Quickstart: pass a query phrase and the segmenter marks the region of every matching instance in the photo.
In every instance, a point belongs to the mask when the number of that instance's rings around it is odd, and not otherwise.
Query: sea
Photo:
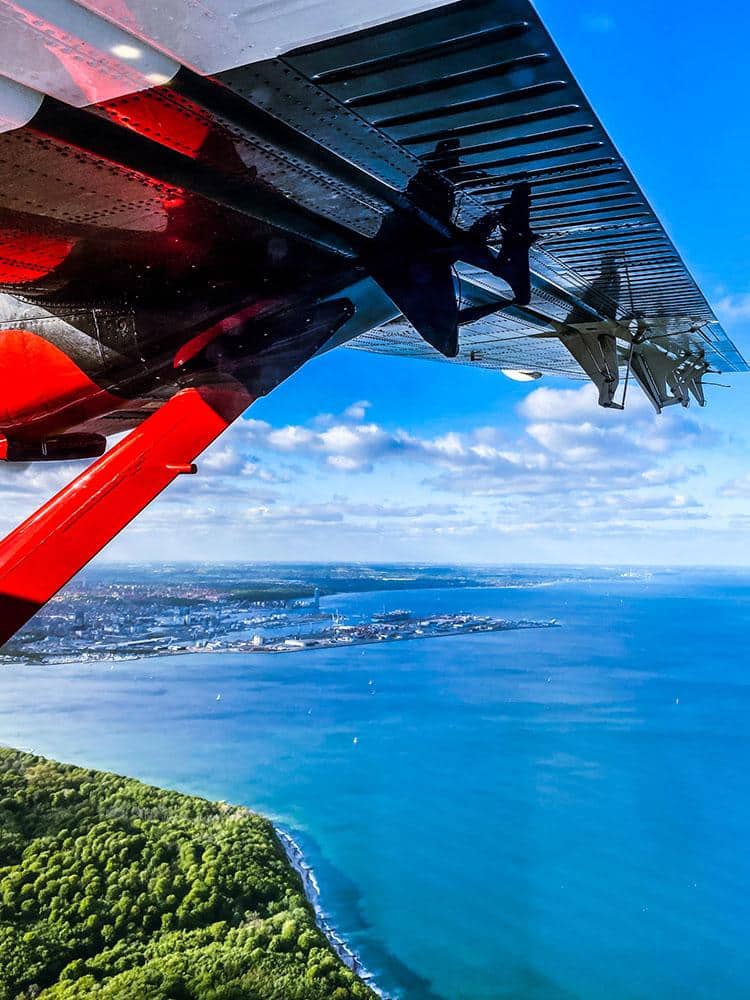
[[[408,591],[323,598],[322,606],[350,615],[401,608],[420,613],[452,612],[559,621],[560,628],[501,632],[272,655],[197,654],[116,663],[0,667],[0,742],[85,766],[114,770],[152,783],[251,807],[269,816],[299,843],[315,872],[328,919],[360,957],[384,992],[397,1000],[611,1000],[750,998],[750,573],[705,570],[597,571],[552,569],[518,577],[514,587]]]

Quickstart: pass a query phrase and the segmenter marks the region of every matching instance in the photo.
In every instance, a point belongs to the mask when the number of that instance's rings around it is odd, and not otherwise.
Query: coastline
[[[322,649],[350,649],[358,646],[437,639],[468,635],[482,635],[524,630],[557,628],[561,627],[557,619],[545,620],[498,621],[497,626],[477,628],[473,627],[433,633],[428,635],[406,634],[375,638],[356,637],[337,641],[319,640],[312,636],[306,638],[310,640],[299,645],[254,647],[250,642],[242,640],[230,646],[214,647],[203,646],[178,648],[168,647],[151,650],[147,649],[131,653],[114,650],[102,651],[102,655],[92,655],[90,651],[82,651],[68,654],[35,656],[18,653],[0,654],[0,667],[8,665],[39,666],[128,662],[172,656],[243,654],[281,655],[291,653],[311,652]]]
[[[170,956],[179,954],[179,996],[201,998],[208,989],[227,988],[232,996],[272,997],[283,996],[339,996],[391,1000],[370,984],[371,975],[326,920],[320,906],[317,882],[293,840],[282,835],[268,818],[245,807],[178,792],[113,773],[74,765],[0,744],[0,814],[11,821],[10,837],[3,842],[9,861],[2,884],[7,932],[0,936],[0,996],[36,996],[43,992],[88,997],[94,976],[112,996],[166,996],[175,976]],[[106,886],[107,898],[124,899],[133,922],[116,926],[112,909],[91,894],[77,852],[83,844],[97,879]],[[131,872],[132,850],[121,851],[137,838],[139,871],[152,871],[158,864],[160,884],[146,886],[142,877],[123,886],[122,872]],[[61,868],[49,865],[45,846],[62,828],[69,834],[59,852]],[[28,828],[14,830],[12,818],[16,812],[29,817]],[[33,882],[28,879],[28,861],[34,857]],[[173,855],[165,854],[164,843],[178,846]],[[211,898],[208,883],[223,887]],[[59,870],[73,873],[61,884]],[[96,907],[96,921],[87,920]]]
[[[396,1000],[375,984],[373,974],[369,972],[360,959],[329,921],[322,907],[320,896],[320,889],[314,871],[305,859],[304,853],[299,845],[290,834],[278,827],[273,827],[289,862],[301,879],[305,895],[313,908],[317,925],[326,938],[329,944],[339,959],[381,1000]]]

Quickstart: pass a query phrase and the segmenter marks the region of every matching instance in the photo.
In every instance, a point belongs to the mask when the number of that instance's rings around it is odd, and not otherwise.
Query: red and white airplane
[[[194,460],[239,414],[316,354],[346,343],[367,350],[435,358],[535,377],[545,371],[594,380],[603,406],[620,406],[627,379],[636,380],[656,408],[703,400],[704,373],[746,370],[528,0],[368,0],[355,4],[334,0],[0,0],[0,458],[8,463],[95,458],[75,480],[0,543],[0,645],[178,475],[195,471]]]

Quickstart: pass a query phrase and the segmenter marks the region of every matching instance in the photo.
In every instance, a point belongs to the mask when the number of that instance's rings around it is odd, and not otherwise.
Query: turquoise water
[[[560,619],[561,629],[493,634],[271,656],[205,655],[97,665],[0,668],[0,741],[78,763],[116,770],[152,782],[250,805],[281,821],[296,835],[318,873],[324,905],[386,990],[404,1000],[750,997],[750,852],[749,576],[690,574],[562,583],[531,589],[439,591],[350,596],[327,601],[342,611],[404,607]]]

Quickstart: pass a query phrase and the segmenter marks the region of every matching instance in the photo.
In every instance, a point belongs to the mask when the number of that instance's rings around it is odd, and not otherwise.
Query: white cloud
[[[0,462],[0,496],[23,495],[38,498],[50,496],[57,490],[68,483],[87,467],[88,463],[78,462],[57,463],[59,462],[20,464]]]
[[[724,296],[716,302],[716,313],[719,318],[726,322],[741,321],[750,319],[750,292],[745,293],[729,294]]]
[[[314,441],[315,437],[314,432],[299,426],[292,426],[290,425],[276,430],[272,429],[268,431],[268,442],[272,447],[284,451],[292,451],[309,446]],[[260,425],[260,421],[255,423]]]
[[[746,473],[723,484],[718,491],[720,496],[728,498],[737,498],[746,499],[750,498],[750,473]]]
[[[328,456],[327,461],[328,465],[339,471],[350,472],[362,471],[365,467],[359,460],[351,456],[338,454]],[[368,468],[372,467],[366,466]]]
[[[588,386],[573,390],[541,388],[530,393],[517,410],[525,425],[520,436],[513,438],[493,427],[482,426],[466,431],[449,431],[433,437],[417,435],[402,429],[391,430],[373,421],[361,422],[330,416],[312,419],[308,425],[290,425],[278,428],[259,420],[246,420],[234,438],[216,456],[212,465],[216,472],[232,469],[245,448],[256,452],[245,466],[258,478],[277,483],[276,469],[280,455],[295,455],[299,462],[347,475],[370,473],[383,462],[400,463],[408,470],[421,466],[436,472],[427,482],[432,488],[478,496],[570,494],[591,490],[632,489],[674,484],[701,473],[699,468],[681,463],[661,466],[659,458],[705,443],[715,443],[715,433],[681,412],[667,412],[658,418],[648,406],[635,406],[627,412],[601,410],[596,404],[596,393]],[[365,407],[356,402],[345,413]]]
[[[344,410],[343,417],[350,420],[360,421],[364,419],[366,412],[372,405],[371,401],[361,400],[352,404]]]
[[[290,476],[267,467],[256,461],[251,460],[244,463],[242,467],[241,473],[244,477],[257,479],[263,483],[274,484],[290,483],[291,478]]]
[[[591,420],[595,410],[598,395],[594,386],[588,384],[578,389],[557,389],[541,387],[529,393],[518,406],[518,413],[525,419],[533,421],[560,421],[569,422],[579,420]]]
[[[276,524],[282,524],[289,527],[308,527],[323,524],[338,523],[342,521],[344,516],[338,504],[329,503],[327,504],[273,505],[261,505],[250,507],[245,511],[245,517],[249,522],[266,526]]]
[[[684,464],[678,464],[673,466],[657,467],[645,470],[642,474],[643,480],[650,485],[674,485],[690,478],[705,476],[706,470],[705,465],[688,466]]]
[[[383,533],[416,536],[428,534],[471,534],[480,527],[454,505],[429,504],[419,505],[402,505],[394,503],[381,503],[373,504],[352,502],[341,496],[327,502],[314,504],[259,504],[248,507],[243,514],[245,521],[255,527],[262,527],[264,531],[284,534],[303,529],[328,529],[334,527],[336,532],[354,536],[370,534],[382,537]]]
[[[220,444],[212,447],[202,456],[201,463],[203,469],[224,474],[234,472],[240,472],[245,462],[244,458],[230,445],[226,444]]]
[[[625,411],[612,408],[605,408],[598,405],[598,393],[593,384],[588,381],[577,388],[564,389],[540,387],[530,392],[517,407],[517,411],[522,418],[531,421],[547,421],[570,422],[583,421],[609,426],[619,426],[634,420],[649,419],[656,416],[652,407],[644,395],[638,391],[628,392]],[[670,411],[665,410],[664,416]]]
[[[430,434],[378,424],[368,401],[358,400],[338,414],[321,414],[302,423],[278,426],[260,419],[241,419],[197,461],[201,475],[179,481],[137,521],[127,538],[149,539],[167,553],[180,524],[187,523],[209,557],[240,558],[287,557],[292,550],[305,558],[387,558],[438,551],[446,558],[465,558],[462,539],[475,558],[502,561],[518,539],[542,553],[554,538],[582,555],[595,538],[607,553],[612,538],[676,536],[694,523],[714,517],[713,505],[707,508],[696,485],[707,478],[704,466],[695,461],[694,448],[721,443],[721,437],[678,407],[658,417],[634,392],[627,412],[601,410],[589,385],[571,389],[536,388],[515,410],[520,422],[502,429],[484,424]],[[8,499],[5,517],[47,495],[81,469],[81,464],[0,469],[0,489]],[[720,494],[727,498],[750,497],[750,474],[726,482]],[[345,482],[348,496],[338,495]]]
[[[360,474],[389,469],[416,492],[449,495],[457,501],[449,504],[379,503],[377,495],[367,504],[341,497],[316,503],[292,503],[290,496],[261,498],[250,507],[243,505],[241,519],[278,534],[333,528],[340,533],[378,534],[388,524],[388,535],[460,537],[488,531],[501,535],[542,530],[548,535],[604,534],[627,526],[661,524],[661,531],[708,516],[698,500],[678,486],[704,474],[703,466],[676,461],[663,464],[663,458],[714,439],[712,430],[696,423],[682,410],[657,417],[648,406],[634,405],[629,412],[605,411],[597,406],[595,392],[586,385],[576,389],[536,388],[517,409],[523,426],[513,438],[492,425],[422,437],[404,429],[389,429],[372,420],[351,419],[356,409],[364,415],[371,409],[356,402],[339,417],[325,413],[304,424],[276,428],[264,421],[246,420],[229,445],[235,455],[252,448],[251,466],[255,478],[275,484],[280,461],[293,454],[299,466],[291,488],[309,483],[311,475],[325,485],[326,476],[348,476],[355,485]],[[246,484],[224,476],[227,493],[241,505]],[[372,489],[384,489],[379,478]],[[219,463],[232,466],[228,455]]]

